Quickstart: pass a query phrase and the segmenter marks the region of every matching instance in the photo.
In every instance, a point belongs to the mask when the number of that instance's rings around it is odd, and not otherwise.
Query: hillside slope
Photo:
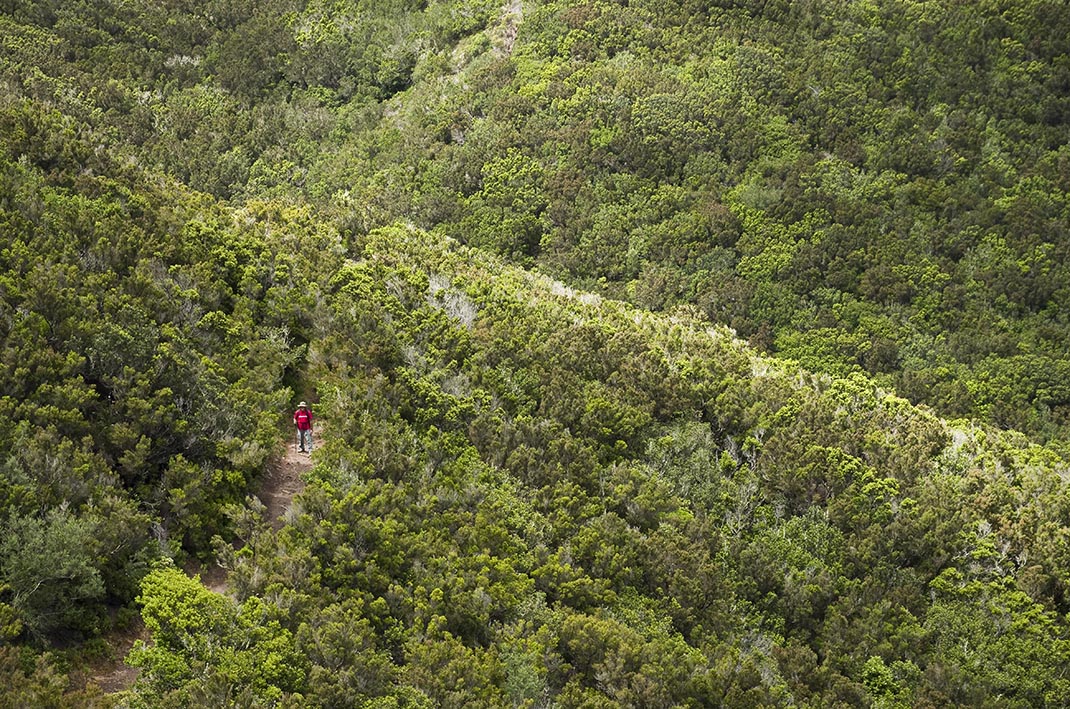
[[[238,523],[244,550],[224,557],[239,601],[235,606],[195,588],[175,598],[173,570],[150,574],[143,595],[148,624],[159,623],[152,650],[137,653],[145,702],[214,702],[224,691],[253,701],[300,694],[313,705],[377,705],[388,697],[404,706],[666,706],[851,705],[922,706],[980,704],[999,696],[1004,706],[1060,706],[1070,689],[1062,673],[1067,657],[1067,462],[1021,438],[943,421],[859,378],[816,376],[755,354],[725,331],[688,312],[658,316],[583,293],[408,227],[373,232],[329,283],[330,325],[309,356],[331,430],[290,525],[275,533],[264,518],[248,513]],[[184,609],[218,607],[212,624],[188,623]],[[235,668],[266,666],[272,671],[235,675]]]
[[[298,227],[293,209],[265,203],[237,212],[98,149],[93,129],[60,112],[18,97],[0,98],[0,556],[0,672],[4,703],[17,706],[75,705],[75,698],[59,699],[67,684],[61,666],[78,671],[103,650],[99,637],[130,622],[141,579],[159,559],[212,556],[211,538],[228,527],[226,507],[242,502],[281,450],[280,428],[315,316],[316,294],[309,279],[319,254],[328,259],[338,235],[324,227]],[[34,648],[60,650],[52,659],[37,657]],[[303,247],[316,247],[312,257],[298,258]]]
[[[1069,326],[1070,202],[1070,6],[1060,0],[748,2],[670,3],[663,0],[567,2],[458,2],[329,3],[291,0],[213,4],[203,12],[185,4],[14,1],[0,20],[5,51],[0,66],[9,93],[41,101],[96,127],[98,143],[200,190],[237,202],[275,198],[312,202],[344,232],[360,234],[402,219],[538,267],[576,286],[658,310],[691,303],[764,350],[832,374],[863,372],[948,416],[966,415],[1056,441],[1070,439]]]
[[[390,114],[345,140],[340,151],[318,161],[309,178],[324,194],[345,194],[363,205],[351,228],[369,228],[397,217],[540,268],[575,285],[656,310],[691,303],[764,350],[831,374],[865,373],[948,416],[966,415],[1049,438],[1067,439],[1070,367],[1066,349],[1070,250],[1070,152],[1070,8],[1059,2],[864,2],[676,4],[645,2],[531,3],[509,57],[479,54],[456,73],[425,78],[387,103]]]
[[[0,703],[18,706],[834,706],[1067,706],[1070,601],[1068,204],[1070,6],[1059,2],[583,2],[141,2],[13,0],[0,13],[0,590]],[[280,458],[294,398],[309,398],[330,431],[284,525],[248,498]],[[140,680],[121,697],[71,685],[139,612],[149,638],[129,655]],[[217,557],[230,575],[223,595],[178,570]]]

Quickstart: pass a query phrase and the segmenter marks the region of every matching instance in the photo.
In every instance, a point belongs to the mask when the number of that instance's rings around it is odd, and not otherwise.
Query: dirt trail
[[[277,532],[284,525],[294,497],[304,488],[303,474],[312,468],[313,463],[309,454],[299,451],[295,443],[289,444],[283,457],[277,464],[268,469],[259,487],[254,494],[265,505],[267,517],[273,530]],[[229,595],[226,571],[214,562],[203,564],[191,559],[184,567],[185,572],[191,576],[198,574],[203,585],[213,592]]]
[[[108,653],[107,657],[92,663],[80,674],[71,674],[72,685],[80,689],[91,683],[97,685],[104,693],[108,694],[130,689],[139,673],[139,669],[126,664],[123,660],[129,653],[135,641],[139,640],[148,641],[149,633],[139,619],[135,624],[123,630],[110,634],[106,639]]]
[[[285,518],[291,507],[293,498],[305,487],[301,476],[313,467],[310,454],[299,452],[295,443],[291,443],[278,466],[269,471],[263,482],[261,489],[257,492],[257,496],[266,506],[269,519],[274,530],[278,531],[285,523]]]
[[[268,471],[255,495],[265,504],[272,528],[277,531],[284,525],[294,497],[304,488],[303,474],[312,468],[311,455],[297,451],[297,445],[291,442],[279,463]],[[109,646],[110,658],[94,663],[78,685],[83,686],[86,681],[94,683],[107,694],[129,689],[137,677],[139,669],[129,666],[123,661],[136,640],[149,640],[148,632],[140,621],[128,629],[113,634],[105,640]],[[214,563],[201,564],[195,560],[189,560],[183,568],[191,576],[198,574],[205,587],[216,593],[228,594],[226,571]]]

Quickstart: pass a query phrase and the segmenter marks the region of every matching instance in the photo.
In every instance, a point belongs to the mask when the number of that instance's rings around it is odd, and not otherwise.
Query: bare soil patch
[[[72,689],[81,689],[95,684],[103,694],[111,694],[129,689],[137,678],[139,669],[126,664],[124,660],[137,640],[149,640],[149,635],[143,623],[139,619],[127,628],[113,632],[106,636],[107,656],[92,662],[84,669],[71,675]]]

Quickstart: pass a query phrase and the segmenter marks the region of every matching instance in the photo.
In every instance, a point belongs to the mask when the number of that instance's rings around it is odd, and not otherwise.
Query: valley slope
[[[1068,7],[1052,2],[570,3],[77,2],[15,2],[0,12],[0,667],[0,704],[43,706],[948,706],[1066,706],[1070,637],[1068,258]],[[310,399],[324,435],[283,525],[251,497],[282,459],[293,405]],[[107,696],[80,681],[141,618],[147,639],[128,655],[139,679],[127,692]],[[220,563],[228,592],[217,593],[181,569]]]

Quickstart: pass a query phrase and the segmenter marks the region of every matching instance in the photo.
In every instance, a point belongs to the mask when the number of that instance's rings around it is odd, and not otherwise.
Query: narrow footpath
[[[294,498],[304,487],[303,475],[313,466],[311,455],[298,451],[296,443],[290,442],[281,460],[267,472],[260,487],[254,493],[267,508],[267,516],[273,530],[278,531],[285,523]],[[140,620],[129,628],[112,634],[106,640],[110,650],[108,658],[97,662],[83,679],[95,683],[106,694],[122,691],[130,688],[137,676],[138,669],[125,664],[124,659],[136,640],[148,640],[149,636]],[[213,592],[227,594],[226,571],[214,563],[201,565],[192,560],[185,569],[190,575],[199,574],[203,585]]]
[[[277,532],[285,523],[285,519],[292,505],[292,500],[304,487],[303,475],[313,466],[311,456],[298,450],[296,443],[290,443],[284,456],[278,465],[269,471],[256,495],[267,508],[267,513],[273,529]]]

